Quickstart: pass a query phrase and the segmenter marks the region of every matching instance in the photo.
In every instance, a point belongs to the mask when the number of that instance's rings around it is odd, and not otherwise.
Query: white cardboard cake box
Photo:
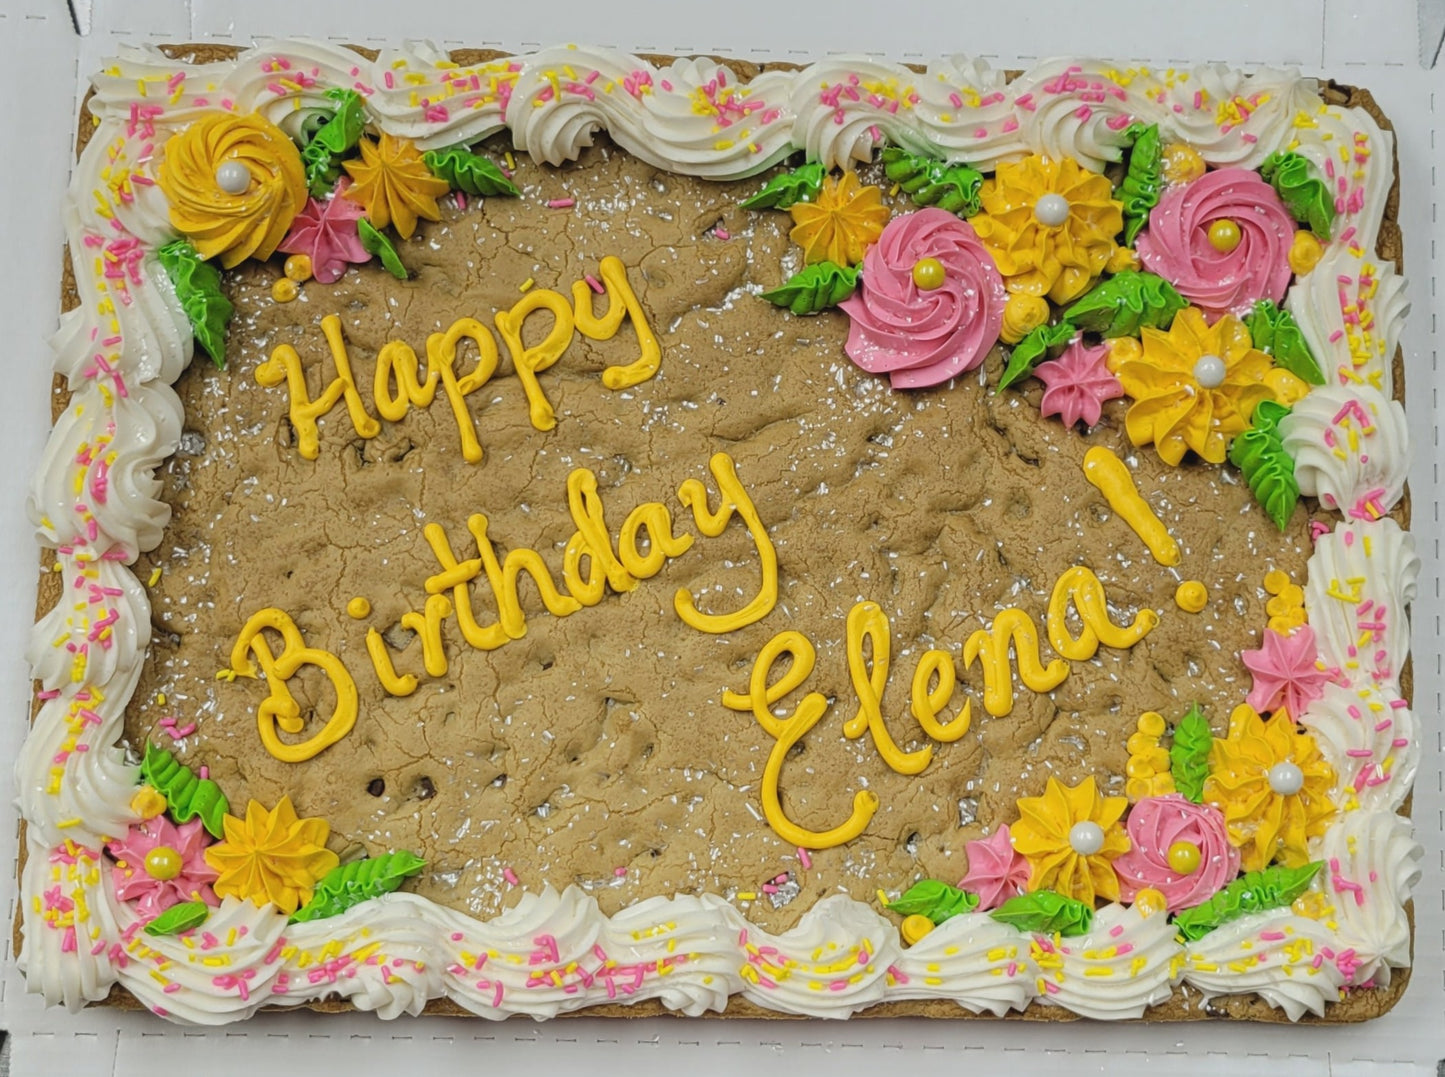
[[[391,1070],[401,1067],[662,1072],[804,1067],[846,1074],[904,1067],[915,1073],[1017,1070],[1024,1073],[1445,1074],[1445,736],[1442,732],[1441,462],[1440,280],[1445,274],[1445,71],[1417,68],[1418,18],[1413,0],[1222,0],[1186,5],[1157,0],[886,4],[822,0],[802,5],[744,0],[705,5],[673,0],[553,0],[546,4],[336,0],[75,0],[74,14],[62,0],[0,0],[0,245],[5,261],[0,273],[0,591],[6,610],[0,624],[0,952],[0,1028],[9,1032],[9,1071],[18,1074]],[[852,1022],[564,1019],[544,1024],[432,1018],[383,1022],[367,1015],[270,1014],[223,1030],[185,1030],[147,1015],[94,1008],[77,1015],[43,1007],[15,969],[9,928],[15,912],[17,835],[11,760],[28,726],[28,679],[22,656],[36,581],[37,551],[21,506],[48,429],[49,354],[43,342],[57,323],[61,254],[60,197],[73,162],[74,123],[88,74],[122,43],[236,42],[285,34],[375,45],[410,38],[521,51],[565,39],[654,52],[715,54],[798,61],[825,53],[866,51],[919,61],[944,51],[980,55],[1005,68],[1053,54],[1089,54],[1161,64],[1289,65],[1369,87],[1397,130],[1406,266],[1414,308],[1404,338],[1410,423],[1418,439],[1411,477],[1415,531],[1424,569],[1414,614],[1415,700],[1429,743],[1415,788],[1413,818],[1425,851],[1424,876],[1415,893],[1415,966],[1410,987],[1392,1013],[1365,1025],[1332,1028],[1193,1024],[1164,1025],[898,1020]]]

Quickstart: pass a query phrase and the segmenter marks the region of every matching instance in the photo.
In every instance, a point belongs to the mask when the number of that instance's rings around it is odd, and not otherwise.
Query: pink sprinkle
[[[666,92],[671,92],[673,89],[673,85],[667,80],[665,79],[660,81],[659,86]]]
[[[894,980],[896,984],[905,985],[909,982],[909,978],[899,969],[896,966],[890,965],[887,970]]]
[[[730,239],[730,233],[726,230],[720,227],[714,229],[714,235],[720,240],[726,241]]]
[[[209,767],[203,764],[199,767],[198,774],[201,779],[209,779]]]
[[[383,80],[387,89],[395,89],[395,82],[393,74],[389,69],[383,73]]]
[[[454,194],[457,207],[460,211],[465,211],[468,204],[465,192],[461,190],[457,190]]]
[[[1087,121],[1092,115],[1092,109],[1087,105],[1081,105],[1075,110],[1074,115],[1082,121]]]
[[[775,894],[779,891],[776,885],[770,883],[766,883],[761,886],[762,892],[766,894]]]
[[[575,200],[569,197],[565,198],[549,200],[546,204],[548,208],[557,209],[572,208],[575,204]]]
[[[1012,977],[1016,975],[1019,967],[1017,961],[1011,961],[1007,967],[1006,974],[1008,977]]]
[[[1129,126],[1131,119],[1130,115],[1122,114],[1117,114],[1112,116],[1106,121],[1106,125],[1110,130],[1119,131]]]
[[[1392,739],[1392,747],[1396,749],[1406,747],[1409,743],[1408,738],[1402,737]]]
[[[797,850],[800,863],[805,870],[811,869],[812,863],[810,855],[807,849],[800,847]]]
[[[1119,924],[1110,929],[1109,935],[1116,938],[1124,933],[1124,928],[1122,924]]]
[[[1058,985],[1050,981],[1045,981],[1044,986],[1047,994],[1057,994],[1061,990]]]
[[[587,274],[584,279],[595,294],[604,294],[604,288],[601,282],[591,274]]]
[[[512,886],[519,886],[519,880],[510,866],[506,866],[503,870],[502,874],[505,881]]]
[[[623,866],[620,866],[614,869],[614,876],[618,878],[624,878],[627,874],[627,868]]]

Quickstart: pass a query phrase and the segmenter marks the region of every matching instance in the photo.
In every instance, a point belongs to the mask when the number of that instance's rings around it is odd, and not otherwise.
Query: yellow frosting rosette
[[[281,130],[262,116],[211,112],[165,142],[156,182],[168,200],[170,224],[190,240],[203,259],[219,258],[223,266],[230,269],[250,257],[264,260],[274,252],[308,198],[305,173],[297,148]],[[242,166],[248,178],[244,189],[236,192],[221,184],[221,169]]]

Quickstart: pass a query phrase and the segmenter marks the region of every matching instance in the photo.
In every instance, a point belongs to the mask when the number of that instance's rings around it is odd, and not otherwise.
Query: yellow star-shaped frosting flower
[[[402,239],[409,238],[415,230],[418,218],[440,221],[440,212],[436,199],[446,194],[450,188],[446,181],[433,175],[426,166],[422,156],[412,142],[382,133],[379,144],[363,136],[359,143],[361,160],[346,160],[343,165],[354,181],[343,196],[360,203],[366,208],[369,220],[378,229],[393,223]]]
[[[789,237],[803,248],[805,263],[809,265],[825,261],[851,266],[861,262],[868,247],[877,241],[889,219],[889,209],[882,204],[879,188],[872,186],[861,187],[856,173],[849,170],[838,180],[827,179],[815,202],[797,202],[788,209],[795,223]]]
[[[1241,849],[1241,868],[1246,872],[1260,870],[1276,859],[1293,868],[1309,862],[1308,839],[1323,834],[1335,808],[1329,794],[1335,778],[1334,770],[1321,754],[1312,735],[1299,729],[1285,709],[1276,710],[1267,722],[1251,707],[1244,703],[1232,711],[1228,736],[1214,740],[1210,756],[1211,772],[1204,789],[1204,800],[1224,813],[1230,842]]]
[[[1225,315],[1210,326],[1200,308],[1190,307],[1178,312],[1167,332],[1147,327],[1142,329],[1142,348],[1125,344],[1112,350],[1108,364],[1133,402],[1126,413],[1126,432],[1136,447],[1153,443],[1163,461],[1177,466],[1189,449],[1211,464],[1224,462],[1230,439],[1248,428],[1256,405],[1292,392],[1279,376],[1296,381],[1288,372],[1275,369],[1269,356],[1253,347],[1250,330],[1233,315]]]
[[[1129,803],[1125,797],[1102,797],[1099,792],[1092,776],[1072,788],[1051,777],[1042,796],[1020,798],[1017,803],[1021,819],[1009,827],[1014,848],[1029,861],[1031,872],[1028,890],[1049,889],[1091,905],[1097,897],[1119,901],[1119,882],[1111,861],[1128,850],[1131,843],[1119,823]]]
[[[225,840],[206,849],[206,862],[220,874],[212,888],[220,897],[233,896],[262,905],[272,903],[288,915],[310,900],[315,884],[340,863],[336,854],[325,848],[330,826],[321,818],[299,819],[288,797],[283,797],[274,810],[268,810],[255,800],[249,801],[244,821],[228,814],[223,819]]]

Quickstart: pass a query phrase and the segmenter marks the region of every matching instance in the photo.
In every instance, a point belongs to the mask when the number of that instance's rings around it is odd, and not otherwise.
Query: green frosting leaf
[[[318,882],[310,901],[290,916],[290,923],[306,922],[335,916],[360,903],[397,890],[405,879],[418,873],[426,861],[405,849],[339,866],[331,871]]]
[[[1244,319],[1255,348],[1271,356],[1275,364],[1311,384],[1324,385],[1326,378],[1292,314],[1269,300],[1261,299]]]
[[[1300,495],[1293,459],[1286,450],[1278,426],[1281,419],[1290,412],[1289,408],[1275,401],[1267,400],[1256,406],[1250,429],[1237,436],[1229,445],[1229,460],[1240,470],[1256,499],[1282,532],[1286,529]]]
[[[1047,357],[1051,349],[1062,348],[1070,342],[1078,330],[1066,320],[1051,325],[1046,323],[1037,327],[1029,333],[1012,348],[1008,361],[996,387],[996,391],[1001,391],[1014,385],[1030,374],[1035,367]]]
[[[358,235],[364,249],[373,255],[378,256],[384,267],[395,277],[400,280],[407,280],[408,274],[398,255],[394,246],[388,237],[374,227],[367,218],[357,218]]]
[[[1306,891],[1310,883],[1324,866],[1324,861],[1317,861],[1294,868],[1277,865],[1246,874],[1231,883],[1202,904],[1181,912],[1174,918],[1174,925],[1180,937],[1189,942],[1196,941],[1222,925],[1251,913],[1289,906],[1298,897]]]
[[[173,905],[143,927],[146,934],[160,936],[178,934],[198,927],[206,921],[209,915],[209,908],[204,902],[192,901]]]
[[[224,838],[223,818],[229,811],[229,802],[218,786],[209,779],[198,778],[188,766],[178,760],[167,750],[153,744],[147,744],[141,767],[141,779],[165,796],[169,812],[179,824],[199,816],[206,831],[217,838]]]
[[[887,906],[888,910],[902,916],[918,915],[925,916],[936,925],[952,917],[970,912],[978,905],[979,899],[977,895],[934,880],[924,880],[914,884],[902,895]]]
[[[1171,284],[1162,278],[1148,272],[1131,270],[1119,273],[1097,285],[1065,311],[1064,319],[1082,330],[1099,334],[1107,338],[1138,336],[1143,327],[1167,329],[1176,314],[1188,305]]]
[[[1209,773],[1209,758],[1213,742],[1212,731],[1198,704],[1193,704],[1173,730],[1173,742],[1170,749],[1171,773],[1177,791],[1194,803],[1202,803],[1204,786]]]
[[[1118,190],[1118,196],[1123,206],[1126,245],[1132,246],[1138,233],[1147,222],[1150,210],[1157,204],[1163,184],[1161,144],[1157,125],[1136,126],[1137,130],[1129,156],[1126,174]]]
[[[891,146],[884,149],[882,159],[886,176],[909,195],[915,205],[935,207],[966,217],[976,214],[981,208],[979,194],[983,180],[982,174],[969,166],[948,163],[927,157],[912,154],[901,148]]]
[[[1056,933],[1068,937],[1086,933],[1092,924],[1093,909],[1084,903],[1046,889],[1015,896],[988,914],[996,920],[1013,926],[1021,931],[1049,935]]]
[[[761,293],[763,298],[798,315],[812,314],[836,305],[851,296],[856,288],[861,269],[824,261],[806,267],[777,288]]]
[[[768,181],[759,192],[739,203],[742,209],[765,209],[770,208],[784,210],[798,202],[811,202],[821,190],[826,170],[822,162],[815,161],[806,163],[791,171],[778,174]]]
[[[221,275],[217,269],[201,258],[199,253],[186,239],[177,239],[159,248],[155,254],[175,288],[177,297],[191,325],[195,339],[210,356],[218,370],[225,367],[225,344],[228,326],[234,310],[233,305],[221,290]]]
[[[325,95],[337,103],[335,110],[314,132],[302,148],[301,154],[309,190],[312,196],[319,199],[325,197],[339,178],[341,170],[340,159],[355,147],[365,129],[364,103],[360,94],[353,90],[332,87]]]
[[[453,190],[459,189],[472,196],[520,196],[520,191],[510,178],[506,176],[498,165],[489,158],[473,153],[466,145],[458,145],[441,150],[426,151],[423,155],[424,164],[434,175],[445,180]]]
[[[1329,240],[1337,210],[1335,202],[1325,181],[1318,176],[1309,160],[1298,153],[1281,151],[1269,156],[1260,166],[1260,173],[1274,188],[1295,220],[1305,225],[1321,239]]]

